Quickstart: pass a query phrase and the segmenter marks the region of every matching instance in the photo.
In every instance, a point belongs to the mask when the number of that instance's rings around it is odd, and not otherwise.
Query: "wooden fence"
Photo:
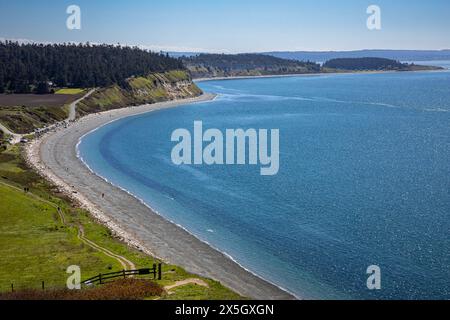
[[[154,280],[162,280],[162,271],[161,264],[154,264],[152,268],[141,269],[135,270],[123,270],[118,272],[114,272],[102,274],[101,273],[96,276],[83,281],[82,284],[86,285],[98,283],[99,284],[103,284],[107,280],[117,278],[125,278],[138,275],[153,275]]]

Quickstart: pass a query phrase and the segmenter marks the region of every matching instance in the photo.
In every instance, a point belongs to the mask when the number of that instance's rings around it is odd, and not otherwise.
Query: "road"
[[[93,93],[94,93],[96,89],[92,89],[85,95],[79,99],[75,101],[70,104],[69,113],[69,117],[68,115],[67,121],[74,121],[76,118],[76,105],[83,100],[88,97]]]
[[[100,252],[107,256],[116,260],[121,264],[124,270],[136,270],[135,264],[123,256],[116,254],[104,247],[103,247],[89,239],[85,237],[84,229],[82,225],[76,225],[68,224],[62,211],[57,204],[42,198],[34,193],[28,192],[27,191],[26,195],[35,199],[39,201],[47,204],[55,208],[60,218],[63,225],[73,227],[78,229],[78,238],[84,243],[95,250]],[[16,190],[22,192],[24,190],[17,187],[7,183],[0,181],[0,184]]]
[[[20,142],[22,138],[22,135],[18,134],[16,134],[11,131],[6,127],[0,123],[0,130],[4,132],[7,135],[11,136],[11,141],[10,139],[11,144],[16,144]]]
[[[87,94],[75,101],[70,104],[69,109],[69,113],[68,118],[64,121],[69,122],[74,121],[76,118],[76,108],[77,104],[95,92],[96,89],[91,89]],[[16,144],[20,142],[22,138],[26,134],[17,134],[8,129],[7,127],[0,123],[0,131],[3,131],[6,135],[10,135],[12,137],[10,141],[11,144]],[[55,126],[54,124],[50,126],[49,127]]]

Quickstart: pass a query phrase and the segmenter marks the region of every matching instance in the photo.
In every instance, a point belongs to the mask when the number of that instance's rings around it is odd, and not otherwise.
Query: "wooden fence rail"
[[[162,280],[162,264],[153,264],[153,268],[148,268],[133,270],[124,270],[116,272],[112,272],[103,274],[98,274],[98,275],[88,279],[81,282],[81,284],[85,285],[98,283],[99,284],[103,284],[103,282],[110,279],[119,278],[125,278],[133,276],[142,275],[153,275],[154,280]],[[13,283],[11,283],[11,293],[16,291]],[[45,290],[45,284],[42,280],[41,285],[42,290]]]
[[[121,271],[102,274],[101,273],[98,275],[83,281],[82,283],[84,285],[97,283],[102,284],[106,280],[116,278],[125,278],[130,276],[141,275],[153,275],[153,280],[161,280],[162,276],[162,271],[161,264],[154,264],[152,268],[141,269],[135,270],[123,270]]]

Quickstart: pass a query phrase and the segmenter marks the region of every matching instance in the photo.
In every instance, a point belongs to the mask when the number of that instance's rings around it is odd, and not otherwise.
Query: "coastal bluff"
[[[125,107],[142,105],[181,99],[192,98],[200,96],[202,92],[192,80],[188,72],[184,70],[173,70],[161,73],[151,73],[146,76],[134,77],[127,78],[121,85],[116,84],[103,88],[98,89],[95,93],[82,101],[77,106],[77,116],[83,116],[88,114],[106,111]]]

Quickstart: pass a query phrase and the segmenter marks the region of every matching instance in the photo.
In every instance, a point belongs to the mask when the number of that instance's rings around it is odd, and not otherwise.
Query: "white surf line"
[[[91,173],[113,186],[132,196],[153,212],[159,216],[180,228],[201,242],[202,242],[218,252],[222,254],[232,261],[237,265],[247,272],[260,279],[268,283],[293,296],[298,300],[302,299],[301,297],[287,289],[264,277],[246,267],[231,255],[225,251],[220,249],[185,227],[166,217],[144,200],[128,190],[114,183],[105,177],[95,172],[86,162],[81,155],[79,147],[85,137],[114,122],[127,118],[157,111],[162,109],[153,109],[155,110],[140,112],[135,114],[117,118],[107,122],[104,124],[91,130],[80,137],[76,145],[76,154],[78,158]],[[213,101],[219,96],[215,95],[213,99],[209,101],[199,101],[192,103],[187,103],[190,105],[203,103]],[[151,255],[158,259],[163,261],[163,259],[152,253]]]

